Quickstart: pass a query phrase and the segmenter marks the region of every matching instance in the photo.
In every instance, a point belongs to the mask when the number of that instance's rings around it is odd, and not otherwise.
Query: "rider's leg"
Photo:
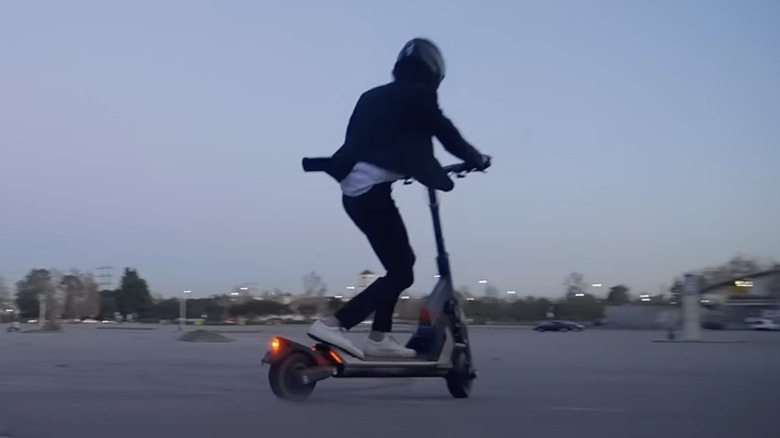
[[[343,197],[344,209],[356,225],[366,236],[375,253],[387,271],[386,275],[378,279],[363,291],[343,306],[335,315],[341,326],[350,329],[363,321],[381,306],[385,308],[394,306],[399,294],[413,283],[414,254],[409,244],[408,236],[402,219],[391,196],[390,184],[381,184],[359,197]],[[389,331],[392,321],[392,309],[388,320],[385,313],[380,312],[380,321],[376,323],[376,314],[374,327]]]
[[[370,192],[355,198],[344,197],[344,205],[347,212],[356,224],[367,237],[371,245],[387,272],[385,276],[378,279],[336,313],[335,317],[340,321],[340,325],[348,329],[359,324],[374,311],[374,320],[366,347],[374,355],[404,356],[410,357],[415,354],[413,350],[403,348],[387,335],[392,330],[392,317],[399,295],[413,284],[413,267],[415,258],[404,223],[392,198],[390,184],[375,186]]]
[[[381,347],[381,354],[409,356],[414,354],[414,350],[404,349],[385,334],[391,330],[393,310],[399,295],[413,283],[413,274],[414,254],[409,244],[407,232],[399,213],[391,196],[391,184],[378,184],[368,192],[357,197],[343,197],[344,207],[351,219],[367,237],[375,252],[387,271],[386,275],[378,279],[362,292],[347,303],[333,316],[315,323],[310,330],[310,334],[328,342],[354,352],[355,347],[339,330],[350,329],[363,321],[372,313],[376,311],[372,335],[377,345],[370,344],[374,351]]]

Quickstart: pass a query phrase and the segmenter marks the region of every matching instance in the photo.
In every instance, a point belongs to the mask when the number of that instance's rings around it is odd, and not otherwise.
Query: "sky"
[[[481,278],[500,289],[538,297],[562,295],[564,278],[572,271],[581,272],[589,283],[626,284],[635,291],[655,292],[685,271],[725,262],[737,253],[780,260],[780,32],[780,2],[770,1],[674,0],[642,1],[405,0],[392,2],[332,1],[171,0],[0,2],[0,276],[16,282],[31,268],[90,269],[110,264],[116,282],[125,266],[137,268],[155,293],[173,297],[186,288],[203,297],[252,281],[262,289],[303,290],[302,275],[315,270],[335,294],[354,284],[361,270],[383,271],[367,242],[343,211],[338,183],[324,175],[302,173],[301,157],[330,155],[341,145],[350,113],[361,92],[389,81],[394,58],[407,40],[421,35],[433,39],[443,51],[449,72],[439,91],[440,106],[472,144],[495,159],[489,172],[457,180],[455,190],[441,195],[443,225],[455,283],[479,293]],[[398,184],[393,189],[417,255],[415,293],[424,293],[434,285],[435,249],[424,187]],[[437,156],[444,164],[458,161],[437,145]]]

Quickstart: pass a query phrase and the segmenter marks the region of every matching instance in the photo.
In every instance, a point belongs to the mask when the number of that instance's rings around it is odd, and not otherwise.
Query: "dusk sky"
[[[246,282],[298,293],[305,273],[316,270],[334,294],[355,283],[358,271],[382,269],[366,241],[342,210],[339,185],[326,175],[302,173],[301,157],[330,155],[341,145],[349,116],[361,92],[388,81],[396,54],[410,37],[429,36],[442,48],[449,72],[439,92],[442,108],[470,142],[495,159],[490,171],[456,181],[455,191],[441,195],[443,221],[456,284],[480,291],[479,278],[522,295],[562,295],[564,276],[576,270],[591,281],[654,293],[684,271],[722,263],[737,253],[780,259],[780,1],[613,1],[337,1],[73,0],[65,1],[5,1],[0,6],[0,274],[17,282],[31,267],[91,270],[102,265],[113,265],[115,282],[125,266],[136,267],[155,293],[170,296],[190,288],[197,297],[219,293]],[[423,186],[397,184],[394,190],[417,255],[415,292],[422,293],[434,285],[435,251]],[[457,161],[437,145],[437,155],[444,164]]]

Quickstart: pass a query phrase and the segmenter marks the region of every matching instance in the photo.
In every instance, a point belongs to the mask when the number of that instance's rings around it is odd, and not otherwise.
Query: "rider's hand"
[[[482,154],[482,163],[476,167],[478,171],[483,171],[485,170],[491,166],[491,156]]]

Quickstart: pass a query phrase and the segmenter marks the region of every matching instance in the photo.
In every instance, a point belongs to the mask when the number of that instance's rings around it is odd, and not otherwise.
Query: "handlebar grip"
[[[443,170],[447,173],[458,173],[469,172],[475,169],[475,167],[466,163],[459,163],[455,164],[449,165],[443,167]]]
[[[305,172],[324,172],[329,166],[331,158],[329,157],[306,157],[302,159],[302,167]]]

